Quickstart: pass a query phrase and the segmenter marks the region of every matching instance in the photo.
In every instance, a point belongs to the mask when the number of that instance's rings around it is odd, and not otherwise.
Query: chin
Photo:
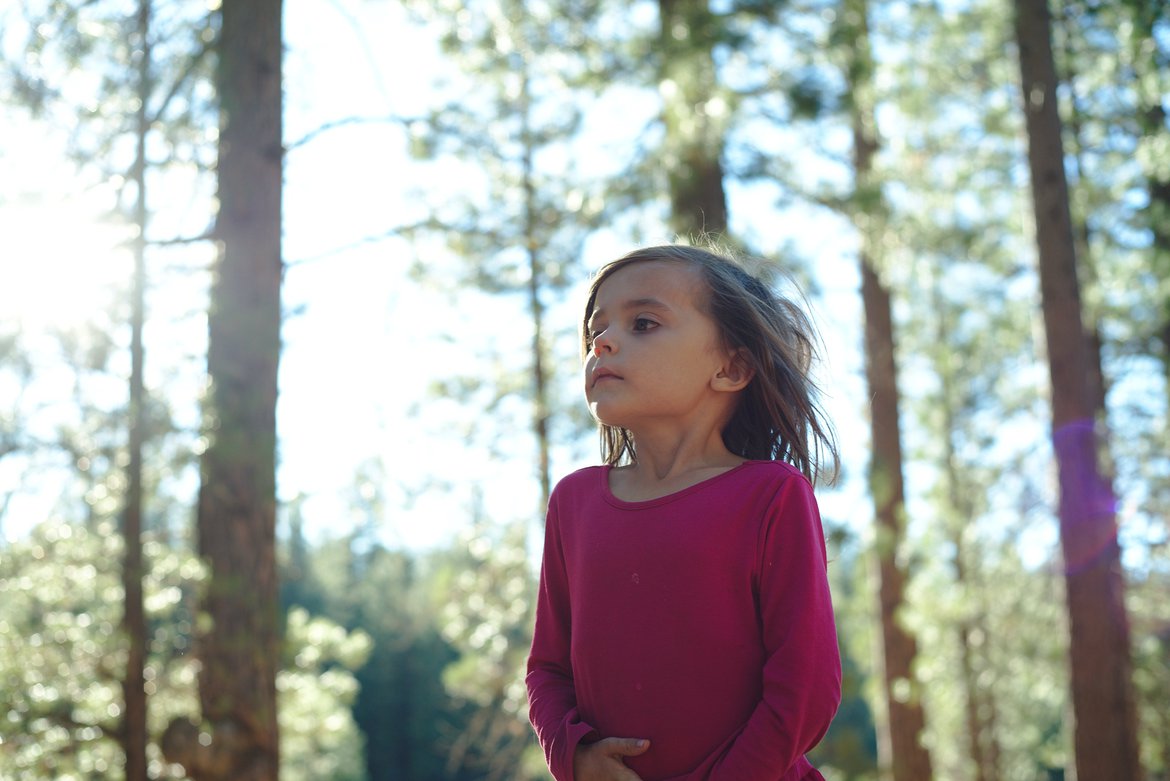
[[[589,405],[589,409],[592,416],[598,423],[613,427],[624,427],[619,418],[620,416],[616,415],[614,410],[608,408],[603,404],[592,402]]]

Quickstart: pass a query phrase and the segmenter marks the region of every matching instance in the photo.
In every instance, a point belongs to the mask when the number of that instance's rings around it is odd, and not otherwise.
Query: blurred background
[[[1170,753],[1170,7],[1162,0],[1040,2],[836,0],[221,0],[6,0],[0,21],[0,779],[276,779],[309,780],[549,779],[528,723],[523,680],[548,490],[562,474],[598,461],[598,440],[580,393],[577,324],[590,273],[637,245],[712,239],[758,259],[779,288],[803,296],[824,340],[815,372],[842,451],[837,482],[819,485],[845,671],[845,701],[814,759],[828,780],[1170,779]],[[1060,491],[1052,431],[1096,433],[1092,454]],[[1055,273],[1080,291],[1057,320]],[[1098,500],[1086,511],[1072,490],[1083,483]]]

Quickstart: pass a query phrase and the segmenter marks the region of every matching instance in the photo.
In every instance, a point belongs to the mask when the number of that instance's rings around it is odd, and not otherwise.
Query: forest
[[[589,276],[637,245],[710,242],[768,263],[770,283],[803,296],[822,338],[817,375],[842,453],[839,473],[818,483],[844,674],[844,701],[812,759],[828,781],[1146,781],[1170,780],[1170,42],[1170,2],[1152,0],[12,0],[0,16],[0,780],[393,781],[534,781],[551,778],[529,722],[523,674],[532,631],[545,507],[559,477],[598,460],[597,429],[582,400],[577,326]]]

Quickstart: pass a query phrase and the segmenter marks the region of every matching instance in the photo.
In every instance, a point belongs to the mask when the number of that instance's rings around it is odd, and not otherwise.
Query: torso
[[[694,766],[743,723],[761,697],[760,672],[764,654],[756,609],[756,589],[761,547],[773,500],[788,481],[801,481],[799,473],[781,465],[748,462],[738,467],[697,470],[660,484],[650,495],[629,491],[630,469],[585,470],[566,482],[575,495],[557,509],[572,602],[572,665],[582,717],[606,735],[646,737],[657,750],[626,761],[644,779],[669,777]]]

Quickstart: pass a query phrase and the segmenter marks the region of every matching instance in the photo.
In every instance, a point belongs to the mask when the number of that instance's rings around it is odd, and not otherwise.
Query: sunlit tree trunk
[[[1017,0],[1015,17],[1039,259],[1040,284],[1052,390],[1053,440],[1059,474],[1059,513],[1070,631],[1071,693],[1075,719],[1074,742],[1078,781],[1135,781],[1140,778],[1128,629],[1113,491],[1109,480],[1101,474],[1094,422],[1095,414],[1089,350],[1083,329],[1080,293],[1056,92],[1056,79],[1051,44],[1051,21],[1046,0]]]
[[[218,174],[219,211],[214,232],[221,251],[215,264],[210,301],[208,363],[210,382],[205,424],[208,445],[203,457],[197,521],[199,550],[211,568],[203,607],[212,625],[199,639],[201,709],[209,743],[181,726],[171,732],[169,759],[181,762],[196,781],[276,781],[278,774],[278,737],[275,681],[278,658],[278,597],[275,555],[275,415],[280,334],[282,140],[281,135],[281,0],[226,0],[222,7],[217,88],[221,111]]]
[[[1070,14],[1066,5],[1065,13],[1072,18],[1066,19],[1065,49],[1062,59],[1062,65],[1054,78],[1067,84],[1069,95],[1069,120],[1066,134],[1072,145],[1070,157],[1076,177],[1081,180],[1085,171],[1082,122],[1084,118],[1080,109],[1076,78],[1077,51],[1070,44],[1077,21],[1075,14]],[[1082,312],[1088,356],[1088,391],[1098,425],[1104,431],[1106,426],[1108,388],[1103,361],[1103,340],[1099,313],[1090,309]],[[1074,186],[1069,202],[1073,236],[1073,245],[1079,268],[1079,276],[1090,290],[1100,287],[1095,261],[1091,253],[1092,235],[1089,220],[1089,208],[1082,197],[1078,206],[1078,189]],[[1101,441],[1097,446],[1104,451],[1108,444]]]
[[[551,490],[550,444],[549,364],[545,339],[545,309],[541,294],[545,287],[545,265],[541,251],[539,229],[539,209],[534,158],[537,147],[532,126],[532,107],[531,82],[527,69],[521,76],[520,106],[519,117],[521,124],[522,164],[521,185],[524,197],[524,231],[528,276],[528,306],[532,329],[531,351],[532,421],[537,453],[537,474],[540,493],[537,516],[543,518],[548,506]]]
[[[707,234],[726,234],[728,227],[728,214],[722,161],[726,116],[730,109],[718,95],[713,51],[718,35],[717,22],[708,6],[708,0],[660,0],[659,54],[661,58],[659,87],[662,95],[666,137],[663,151],[671,202],[670,227],[683,238]]]
[[[890,767],[894,781],[920,781],[931,778],[930,759],[921,742],[925,719],[913,667],[917,651],[916,639],[904,625],[901,614],[904,607],[906,576],[898,560],[898,552],[904,541],[906,520],[900,436],[898,428],[898,403],[890,295],[878,277],[867,254],[861,256],[863,305],[865,314],[866,374],[871,404],[870,414],[872,447],[869,482],[874,503],[877,532],[875,543],[878,569],[883,678],[886,714],[884,743],[888,754],[883,759]]]
[[[122,743],[124,748],[126,781],[147,781],[147,700],[145,688],[146,632],[143,591],[142,513],[143,495],[143,446],[145,422],[144,356],[143,339],[146,276],[145,265],[147,214],[146,191],[146,139],[149,128],[147,108],[151,84],[151,51],[150,30],[151,0],[140,0],[138,7],[138,105],[136,115],[136,157],[132,176],[136,190],[134,217],[137,229],[134,245],[134,266],[131,309],[131,372],[129,388],[129,420],[127,484],[122,533],[124,545],[122,571],[124,598],[123,630],[127,641],[126,673],[123,682],[124,711],[122,723]]]
[[[870,398],[871,452],[869,484],[875,508],[877,561],[884,695],[886,710],[880,747],[884,747],[882,762],[889,767],[894,781],[923,781],[932,777],[930,756],[921,742],[926,720],[913,667],[918,643],[902,620],[907,576],[897,555],[904,542],[906,519],[894,331],[890,293],[877,271],[882,241],[883,205],[880,184],[873,173],[873,158],[878,148],[873,88],[873,67],[868,31],[866,0],[851,0],[843,7],[841,24],[849,26],[847,39],[853,41],[846,71],[854,145],[855,188],[853,209],[861,240],[859,257],[865,325],[866,380]]]

